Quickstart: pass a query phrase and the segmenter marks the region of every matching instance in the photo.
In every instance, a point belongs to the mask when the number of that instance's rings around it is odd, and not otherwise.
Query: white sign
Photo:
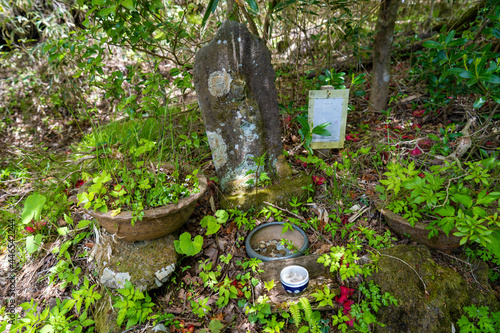
[[[345,137],[349,91],[348,89],[343,89],[339,90],[311,90],[309,93],[309,104],[308,119],[311,129],[323,123],[331,123],[325,128],[330,132],[330,136],[321,136],[313,134],[311,148],[315,149],[336,148],[343,148]]]

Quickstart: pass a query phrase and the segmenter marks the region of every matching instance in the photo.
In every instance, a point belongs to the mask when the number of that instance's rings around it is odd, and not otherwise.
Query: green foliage
[[[353,252],[352,248],[347,248],[339,246],[331,247],[331,252],[324,254],[318,258],[317,262],[322,264],[326,267],[330,267],[330,273],[334,273],[338,272],[342,281],[356,276],[360,274],[366,276],[370,275],[370,269],[365,265],[360,267],[356,262],[359,258],[356,253],[356,251]]]
[[[113,307],[119,309],[117,320],[117,323],[120,327],[127,319],[126,328],[127,330],[132,326],[139,324],[145,321],[150,313],[152,313],[152,308],[155,304],[151,302],[151,299],[147,292],[145,294],[138,289],[134,288],[130,281],[127,281],[124,288],[118,290],[121,296],[115,297],[114,300]]]
[[[207,228],[206,235],[209,235],[217,233],[220,229],[222,224],[223,224],[228,220],[229,216],[229,214],[224,210],[219,210],[215,213],[215,217],[208,215],[203,218],[200,222],[200,224],[203,228]]]
[[[376,314],[379,310],[381,306],[397,305],[397,301],[391,294],[387,292],[382,295],[380,293],[380,287],[376,285],[371,281],[367,284],[362,284],[358,286],[359,291],[366,297],[358,304],[352,305],[351,314],[355,319],[354,326],[358,332],[371,332],[371,326],[376,325],[383,327],[386,326],[376,320]]]
[[[267,172],[262,171],[266,165],[266,161],[265,157],[266,153],[259,157],[249,157],[254,162],[256,166],[256,170],[251,169],[246,172],[245,176],[254,175],[254,178],[251,178],[246,181],[246,184],[250,185],[255,187],[257,194],[257,188],[260,186],[266,186],[271,184],[272,182],[271,178],[268,176]]]
[[[446,129],[440,128],[439,131],[442,137],[442,139],[433,134],[429,134],[429,138],[436,142],[431,149],[431,154],[440,154],[444,156],[448,156],[452,152],[452,148],[451,144],[459,137],[464,135],[461,133],[454,133],[455,129],[455,124],[451,124],[446,127]]]
[[[330,288],[326,285],[325,285],[323,290],[317,289],[316,292],[310,295],[316,298],[316,302],[319,302],[318,307],[329,306],[334,307],[333,302],[336,294],[331,292]]]
[[[102,296],[93,290],[96,285],[89,287],[89,283],[86,278],[84,284],[80,289],[72,292],[73,298],[66,299],[61,302],[58,298],[55,305],[51,310],[48,306],[42,310],[38,310],[38,304],[33,300],[20,305],[24,312],[24,316],[22,319],[17,313],[10,330],[12,332],[44,333],[59,333],[74,332],[79,333],[84,332],[94,332],[94,321],[88,317],[87,308]],[[72,309],[76,309],[77,316],[71,315]],[[0,326],[0,332],[3,332],[5,328]],[[84,303],[85,309],[81,310]]]
[[[500,312],[490,313],[489,307],[482,306],[478,308],[474,305],[462,308],[466,314],[461,317],[457,323],[460,328],[460,333],[477,332],[498,332],[500,329]]]
[[[141,220],[145,209],[166,205],[172,203],[177,203],[179,199],[186,197],[199,190],[197,177],[198,169],[188,175],[183,175],[176,171],[166,172],[161,165],[152,166],[148,162],[146,155],[155,148],[155,143],[141,138],[139,146],[132,146],[127,153],[133,160],[120,166],[121,170],[114,175],[105,170],[92,176],[92,184],[83,192],[78,194],[79,204],[83,204],[84,208],[106,213],[109,209],[113,209],[111,216],[117,215],[123,210],[133,210],[132,225],[137,220]]]
[[[311,155],[313,152],[310,146],[312,142],[313,134],[323,136],[328,136],[332,134],[326,129],[331,123],[324,123],[316,125],[312,128],[307,115],[303,115],[301,116],[297,116],[296,119],[300,124],[302,128],[298,131],[303,141],[304,141],[304,145]]]
[[[269,305],[270,300],[267,295],[262,295],[256,300],[255,304],[245,307],[245,314],[248,315],[248,320],[252,323],[258,322],[262,324],[266,324],[268,319],[266,318],[272,314],[270,304]]]
[[[256,223],[255,219],[249,219],[247,216],[248,212],[244,212],[239,210],[236,208],[232,209],[229,209],[230,214],[231,212],[231,217],[236,224],[239,230],[243,227],[247,230],[250,231],[254,229],[256,224]]]
[[[209,299],[208,297],[202,298],[197,297],[196,301],[192,300],[190,301],[192,309],[192,312],[197,315],[200,319],[203,318],[210,312],[211,308],[207,303]]]
[[[346,73],[344,72],[339,72],[338,74],[334,68],[330,69],[331,70],[326,69],[324,75],[319,75],[318,79],[320,80],[321,85],[330,85],[334,87],[336,89],[346,89],[344,77]]]
[[[43,210],[46,200],[46,196],[39,194],[33,194],[28,196],[24,203],[24,207],[22,213],[22,218],[21,220],[23,224],[29,224],[33,219],[40,220],[41,216],[42,208]]]
[[[200,330],[200,333],[209,333],[207,332],[214,333],[220,333],[224,327],[224,325],[219,321],[221,320],[213,319],[209,322],[208,331],[204,329]]]
[[[220,275],[221,274],[219,269],[215,270],[216,271],[212,270],[212,262],[208,259],[204,262],[200,261],[200,265],[202,270],[199,274],[199,275],[203,282],[205,287],[209,286],[212,290],[217,283],[218,283],[217,279]]]
[[[498,54],[493,52],[490,45],[485,46],[468,43],[467,37],[456,38],[454,29],[446,35],[441,33],[437,41],[430,40],[422,43],[427,50],[420,52],[418,59],[428,82],[428,90],[430,94],[428,105],[432,108],[441,107],[451,100],[447,97],[473,92],[479,96],[473,105],[475,109],[482,107],[487,100],[491,99],[496,103],[500,103],[500,70],[498,60]],[[500,23],[496,17],[489,22],[489,29],[484,29],[482,34],[495,34],[500,28]],[[500,14],[500,6],[493,6],[491,11]],[[491,19],[496,15],[491,13]]]
[[[500,257],[500,246],[496,236],[500,230],[500,220],[498,216],[498,200],[500,196],[500,192],[493,190],[498,187],[500,179],[499,167],[500,162],[493,157],[475,162],[465,162],[465,168],[456,161],[431,167],[431,172],[414,170],[413,162],[406,167],[400,164],[388,164],[388,172],[384,173],[387,178],[380,181],[383,186],[378,186],[377,190],[381,193],[380,198],[388,201],[387,207],[396,214],[400,214],[412,224],[424,216],[429,216],[433,218],[429,223],[428,228],[430,230],[429,237],[436,235],[439,228],[448,234],[455,228],[454,236],[462,237],[461,244],[469,243],[477,243],[491,251],[495,256]]]
[[[174,243],[175,249],[177,253],[186,255],[193,256],[197,254],[201,251],[203,244],[203,237],[200,235],[195,236],[194,239],[191,239],[191,233],[185,232],[179,236],[179,240],[175,240]]]

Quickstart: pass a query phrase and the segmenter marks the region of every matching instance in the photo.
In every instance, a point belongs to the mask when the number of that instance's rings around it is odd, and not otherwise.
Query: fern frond
[[[289,310],[296,326],[298,329],[301,321],[301,317],[300,310],[297,304],[295,303],[289,306]]]
[[[313,317],[313,312],[312,308],[308,299],[304,297],[303,297],[299,299],[300,304],[304,312],[305,318],[309,325],[310,331],[314,333],[319,331],[317,324]]]

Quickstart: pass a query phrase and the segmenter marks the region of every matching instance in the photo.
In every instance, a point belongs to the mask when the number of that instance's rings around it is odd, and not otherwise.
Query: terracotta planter
[[[133,227],[131,223],[132,217],[132,211],[124,211],[115,216],[111,216],[111,212],[103,213],[90,210],[86,210],[88,214],[94,217],[105,230],[111,234],[116,234],[117,238],[125,242],[130,243],[138,241],[149,240],[163,237],[174,232],[186,223],[193,211],[199,198],[203,195],[207,188],[207,181],[205,176],[199,173],[198,175],[199,183],[199,192],[193,194],[188,197],[180,199],[177,203],[145,210],[142,220],[137,220]],[[79,193],[84,192],[90,182],[89,182],[80,187]]]
[[[407,237],[412,241],[425,245],[430,248],[433,249],[445,251],[450,251],[459,247],[461,238],[452,234],[458,230],[454,229],[447,236],[443,231],[439,230],[438,235],[429,239],[428,236],[429,232],[426,228],[428,224],[418,221],[413,226],[404,218],[384,208],[381,203],[376,203],[377,208],[385,218],[386,221],[390,228],[396,232],[400,237]]]

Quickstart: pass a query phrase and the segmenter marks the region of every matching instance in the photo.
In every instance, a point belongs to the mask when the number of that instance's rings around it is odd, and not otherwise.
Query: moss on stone
[[[473,304],[478,305],[486,305],[496,311],[499,305],[498,301],[491,292],[482,292],[470,287],[460,274],[450,268],[438,265],[431,257],[430,251],[424,246],[416,246],[400,245],[389,249],[381,250],[382,256],[378,262],[378,272],[371,277],[381,288],[381,293],[389,292],[399,301],[398,306],[382,307],[377,316],[378,320],[387,326],[383,328],[377,328],[377,332],[451,332],[451,324],[455,324],[461,316],[463,307]],[[425,289],[420,277],[425,282]],[[428,295],[424,294],[427,289]]]
[[[177,264],[177,254],[174,247],[174,235],[169,235],[155,240],[136,242],[131,244],[122,242],[115,242],[110,235],[102,232],[100,242],[94,255],[97,271],[101,277],[104,268],[107,268],[115,273],[128,273],[132,284],[143,291],[153,289],[158,287],[155,281],[156,273],[169,268],[169,266]]]
[[[104,293],[103,297],[96,301],[95,308],[93,315],[93,319],[95,322],[95,328],[96,332],[101,333],[118,333],[123,331],[116,323],[118,315],[118,311],[112,307],[112,297],[109,293]]]
[[[255,189],[248,191],[240,191],[236,193],[228,195],[222,200],[221,205],[225,209],[237,208],[241,210],[247,210],[253,207],[258,210],[259,210],[265,206],[264,202],[270,202],[284,208],[291,208],[288,201],[291,201],[292,197],[296,197],[303,201],[307,200],[307,190],[303,189],[303,187],[307,188],[313,182],[310,176],[306,174],[301,174],[293,178],[281,178],[271,185],[265,188],[259,188],[256,194]]]

